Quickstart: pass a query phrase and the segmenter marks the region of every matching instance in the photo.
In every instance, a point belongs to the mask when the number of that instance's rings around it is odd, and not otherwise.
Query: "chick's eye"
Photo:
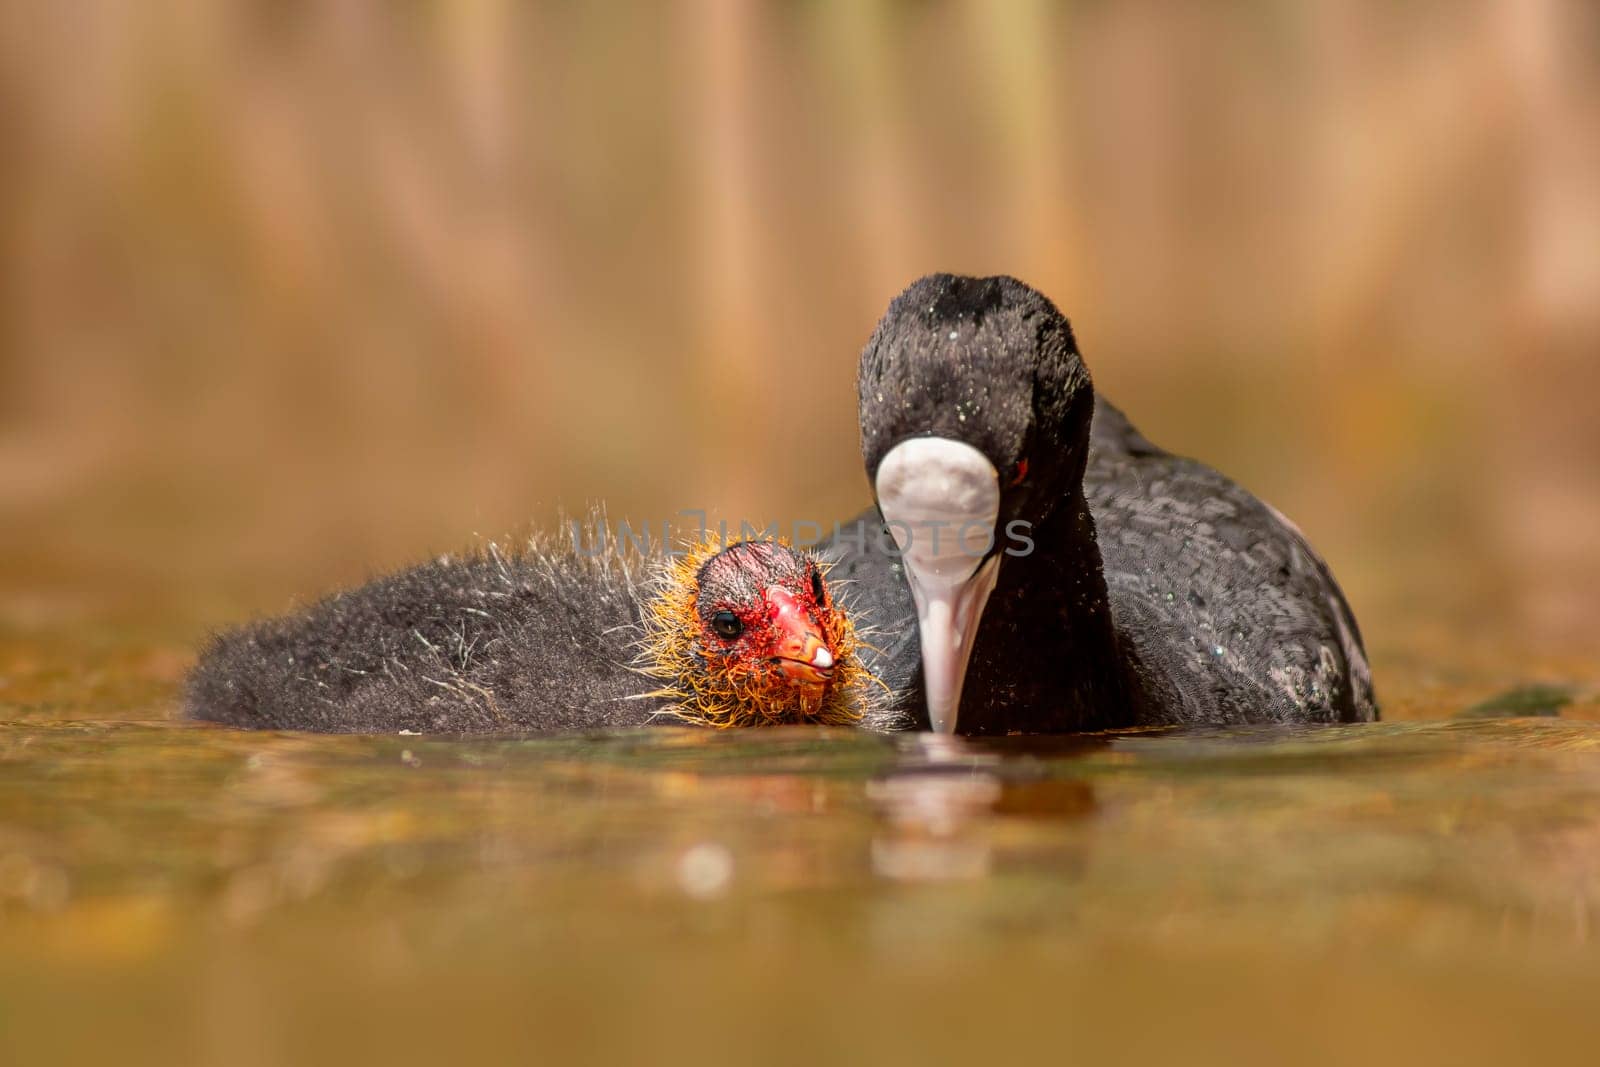
[[[726,639],[732,639],[738,637],[744,629],[743,623],[733,612],[724,610],[716,613],[711,620],[713,628],[718,635]]]
[[[825,604],[825,592],[821,574],[817,569],[813,568],[811,572],[811,589],[815,602],[819,605]]]

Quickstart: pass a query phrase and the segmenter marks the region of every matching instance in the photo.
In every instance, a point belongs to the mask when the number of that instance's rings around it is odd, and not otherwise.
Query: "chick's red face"
[[[817,563],[802,553],[774,542],[744,542],[733,545],[707,561],[700,571],[696,608],[701,627],[699,647],[708,662],[753,683],[763,681],[813,694],[820,693],[832,680],[840,651],[837,637],[840,631],[831,597]]]

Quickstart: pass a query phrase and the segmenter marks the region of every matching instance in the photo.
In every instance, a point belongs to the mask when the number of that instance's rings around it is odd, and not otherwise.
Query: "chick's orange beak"
[[[833,678],[835,658],[819,628],[793,593],[780,587],[771,587],[764,594],[770,611],[775,638],[773,655],[782,674],[792,684],[804,686],[821,686]]]

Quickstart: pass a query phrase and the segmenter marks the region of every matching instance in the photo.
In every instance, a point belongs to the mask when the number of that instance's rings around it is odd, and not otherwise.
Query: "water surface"
[[[675,728],[597,735],[459,740],[245,733],[172,721],[184,650],[107,633],[73,645],[11,641],[0,730],[0,1060],[34,1063],[45,1050],[158,1062],[301,1063],[507,1054],[803,1062],[1070,1048],[1091,1055],[1314,1061],[1371,1057],[1447,1062],[1575,1055],[1599,1036],[1600,726],[1581,695],[1553,717],[1494,717],[1537,708],[1524,701],[1462,719],[1330,728],[1171,732],[979,741],[798,728],[716,734]]]

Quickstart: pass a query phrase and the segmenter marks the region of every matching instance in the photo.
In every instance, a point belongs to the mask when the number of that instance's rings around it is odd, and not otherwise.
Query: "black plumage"
[[[863,453],[870,480],[887,451],[908,438],[938,435],[982,450],[1001,476],[1000,525],[1024,521],[1032,552],[1004,556],[973,646],[960,707],[959,732],[1066,731],[1143,725],[1361,721],[1378,717],[1370,672],[1354,617],[1327,567],[1292,523],[1244,489],[1198,462],[1167,454],[1144,438],[1114,406],[1096,396],[1067,322],[1048,299],[1015,279],[936,275],[919,280],[893,302],[862,354],[858,382]],[[868,509],[830,547],[841,558],[834,573],[858,583],[865,622],[889,637],[866,655],[867,666],[904,695],[898,713],[926,727],[915,605],[877,509]],[[1025,546],[999,536],[995,551]]]

